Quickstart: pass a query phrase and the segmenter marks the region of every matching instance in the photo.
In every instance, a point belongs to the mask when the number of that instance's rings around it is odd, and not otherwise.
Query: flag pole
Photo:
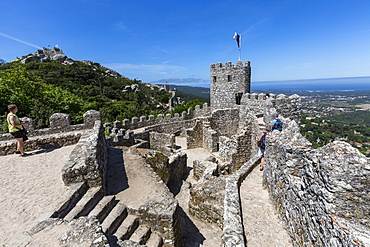
[[[240,33],[239,38],[239,45],[240,43],[239,50],[239,61],[241,61],[241,38],[242,38]]]

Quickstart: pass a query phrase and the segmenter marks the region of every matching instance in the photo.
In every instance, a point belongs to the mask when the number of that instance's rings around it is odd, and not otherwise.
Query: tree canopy
[[[122,120],[126,118],[138,117],[144,115],[164,113],[158,105],[166,105],[171,97],[171,94],[162,90],[158,87],[145,84],[140,81],[129,79],[125,77],[114,77],[110,75],[106,68],[97,63],[88,64],[80,61],[75,61],[71,64],[64,64],[54,61],[49,61],[40,63],[32,62],[24,64],[18,62],[6,63],[0,66],[0,104],[3,110],[2,121],[2,132],[6,132],[5,122],[7,111],[7,105],[16,103],[20,110],[19,117],[26,116],[35,120],[39,129],[48,126],[50,116],[55,113],[65,113],[70,115],[73,124],[80,123],[84,112],[91,109],[97,110],[102,113],[104,121]],[[124,90],[130,85],[137,84],[136,90]]]

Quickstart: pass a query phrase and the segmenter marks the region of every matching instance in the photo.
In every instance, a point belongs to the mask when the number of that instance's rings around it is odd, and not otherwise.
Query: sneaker
[[[15,151],[14,154],[21,154],[21,152],[19,151]]]

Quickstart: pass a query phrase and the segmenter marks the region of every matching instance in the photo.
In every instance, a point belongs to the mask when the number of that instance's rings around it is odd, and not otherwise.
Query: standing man
[[[25,153],[24,148],[24,143],[28,138],[25,133],[22,126],[28,122],[22,121],[22,123],[16,114],[18,111],[18,107],[14,104],[12,104],[8,106],[9,112],[7,116],[7,120],[9,132],[16,138],[17,142],[17,149],[15,153],[21,154],[22,158],[28,155],[30,155]]]
[[[274,114],[274,119],[271,124],[271,131],[276,130],[282,131],[283,122],[278,118],[278,114]]]

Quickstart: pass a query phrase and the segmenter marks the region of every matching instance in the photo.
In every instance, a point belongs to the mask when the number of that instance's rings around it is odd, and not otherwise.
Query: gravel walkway
[[[9,246],[13,247],[20,246],[27,246],[33,239],[26,232],[40,222],[50,217],[52,213],[64,203],[68,197],[67,188],[64,184],[61,177],[61,170],[74,146],[75,145],[54,149],[31,152],[33,154],[24,158],[17,155],[0,156],[0,168],[1,172],[0,183],[0,246]]]
[[[287,233],[284,228],[282,223],[278,218],[275,212],[275,209],[270,200],[267,190],[263,189],[262,182],[262,176],[263,172],[259,170],[259,166],[257,166],[247,177],[242,184],[240,190],[242,206],[244,228],[247,240],[247,247],[263,247],[267,246],[272,247],[289,247],[293,245]]]

